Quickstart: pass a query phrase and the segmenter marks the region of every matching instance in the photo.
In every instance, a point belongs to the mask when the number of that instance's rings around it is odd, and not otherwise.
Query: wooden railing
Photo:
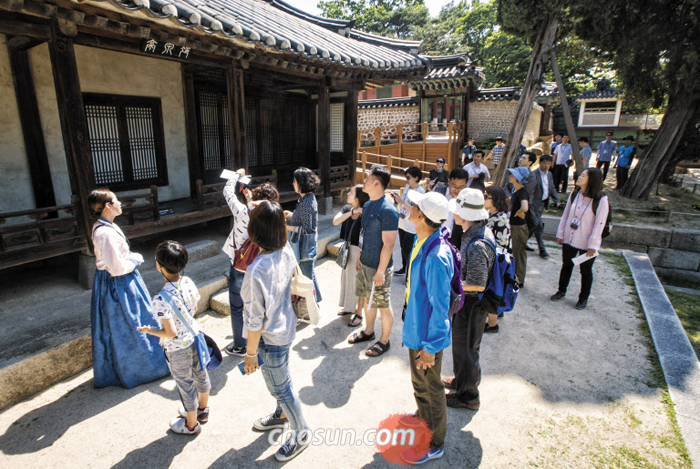
[[[465,123],[458,123],[428,124],[400,124],[389,126],[385,126],[363,131],[358,131],[358,150],[381,155],[389,155],[414,161],[434,162],[440,157],[444,158],[448,169],[455,167],[459,161],[459,152],[464,141]],[[436,137],[443,137],[440,142]],[[435,137],[432,142],[430,137]]]
[[[227,204],[223,195],[223,189],[227,182],[204,185],[202,180],[196,180],[196,191],[198,210],[204,210],[226,206]],[[273,169],[270,175],[257,176],[251,178],[251,185],[255,186],[269,181],[273,186],[277,186],[277,171]]]
[[[421,170],[424,177],[428,177],[429,171],[437,167],[436,163],[414,159],[410,159],[389,155],[385,155],[358,150],[357,155],[357,169],[362,175],[366,174],[368,169],[374,164],[382,164],[386,166],[390,174],[403,176],[403,172],[407,167],[414,166],[418,166]]]
[[[0,213],[0,225],[4,225],[9,219],[27,219],[32,221],[4,226],[0,226],[0,268],[6,268],[84,249],[88,246],[87,239],[74,215],[78,209],[74,200],[73,204],[4,213]],[[56,218],[47,218],[50,214],[55,214]],[[70,216],[59,216],[61,212]]]
[[[122,216],[126,218],[128,225],[134,225],[138,223],[150,221],[155,221],[160,219],[158,192],[158,187],[152,184],[148,193],[137,194],[130,196],[120,196],[119,199],[122,204]]]

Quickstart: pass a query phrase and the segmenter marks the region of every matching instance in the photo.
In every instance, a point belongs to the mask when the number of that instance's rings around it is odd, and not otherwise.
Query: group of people
[[[625,137],[623,146],[618,149],[618,143],[613,139],[613,133],[609,130],[605,136],[605,140],[601,141],[596,148],[596,169],[602,169],[604,181],[607,177],[611,163],[615,162],[616,178],[616,190],[620,190],[626,184],[633,161],[636,156],[636,148],[633,136],[629,135]],[[550,154],[556,160],[553,170],[555,188],[561,193],[566,193],[568,183],[569,169],[573,164],[572,150],[568,135],[557,133],[550,147]],[[588,137],[583,136],[578,139],[579,150],[583,168],[587,169],[591,163],[592,151]],[[574,181],[578,180],[579,174],[574,173]]]
[[[524,285],[527,265],[528,215],[535,218],[535,233],[542,257],[548,257],[542,238],[542,210],[550,202],[560,204],[550,169],[552,157],[543,155],[536,170],[529,169],[538,158],[525,151],[516,168],[509,169],[509,188],[479,186],[483,153],[476,150],[467,166],[447,172],[442,161],[424,188],[422,171],[415,166],[405,169],[406,184],[401,193],[387,191],[392,177],[386,167],[374,164],[361,184],[349,189],[346,206],[333,218],[349,248],[348,261],[340,276],[340,315],[352,315],[347,325],[362,328],[347,340],[352,344],[371,342],[365,353],[376,358],[389,351],[394,315],[391,299],[392,277],[404,278],[402,344],[409,348],[411,378],[418,410],[402,419],[423,418],[433,432],[430,451],[416,459],[406,455],[407,463],[417,464],[443,456],[446,427],[446,406],[478,410],[480,377],[479,352],[483,332],[498,332],[496,308],[479,295],[486,289],[497,256],[496,246],[513,253],[519,284]],[[182,405],[169,427],[178,434],[198,434],[209,416],[208,398],[211,385],[206,369],[202,369],[193,341],[200,330],[194,318],[199,295],[193,281],[182,274],[188,260],[185,247],[174,241],[165,241],[156,248],[156,270],[164,276],[164,288],[151,299],[138,270],[144,257],[132,252],[127,239],[113,220],[122,213],[118,197],[106,188],[92,191],[88,201],[97,219],[92,230],[97,267],[91,309],[95,387],[116,385],[128,388],[170,374],[176,382]],[[277,403],[276,410],[253,423],[254,428],[263,431],[289,426],[299,436],[309,431],[298,396],[293,391],[289,368],[290,351],[298,320],[291,301],[291,284],[298,267],[314,283],[317,302],[322,298],[314,270],[319,210],[313,193],[320,181],[313,171],[301,167],[294,172],[293,185],[300,198],[294,212],[282,210],[277,189],[268,182],[251,189],[233,180],[226,184],[223,192],[233,215],[233,227],[223,249],[231,258],[229,285],[233,339],[224,349],[228,354],[242,356],[246,375],[261,370],[269,391]],[[592,256],[599,248],[609,205],[602,191],[603,173],[591,167],[578,176],[577,188],[568,199],[556,236],[562,247],[562,264],[557,292],[550,299],[556,302],[565,296],[574,266],[572,259],[582,253]],[[461,281],[465,296],[463,307],[450,315],[450,281],[456,273],[455,255],[461,252]],[[279,461],[290,460],[306,448],[311,440],[289,437],[275,454]],[[577,309],[585,308],[593,278],[593,258],[581,264],[582,284]],[[444,350],[452,345],[454,377],[443,377],[441,367]],[[393,249],[399,237],[401,268],[394,271]],[[288,241],[292,236],[298,241],[296,254]],[[374,331],[378,315],[381,329]]]

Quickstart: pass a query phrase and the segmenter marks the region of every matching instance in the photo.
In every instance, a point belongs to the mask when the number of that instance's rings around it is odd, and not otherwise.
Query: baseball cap
[[[477,189],[467,188],[462,190],[458,196],[449,201],[449,210],[457,215],[461,218],[470,221],[477,221],[489,219],[489,213],[484,207],[484,197],[483,192]]]
[[[417,206],[424,215],[430,220],[435,223],[442,223],[447,219],[449,211],[447,199],[443,195],[436,192],[420,193],[416,191],[410,191],[408,194],[408,199]]]

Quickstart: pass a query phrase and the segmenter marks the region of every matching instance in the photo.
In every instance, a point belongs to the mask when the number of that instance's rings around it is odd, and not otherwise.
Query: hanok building
[[[274,181],[284,201],[296,199],[291,183],[293,170],[303,165],[316,170],[322,179],[319,204],[323,208],[333,190],[349,186],[356,167],[357,95],[368,80],[408,80],[426,75],[429,63],[417,54],[418,42],[388,39],[353,30],[353,22],[330,20],[309,15],[278,0],[115,0],[107,1],[35,0],[0,0],[0,55],[2,146],[0,161],[0,269],[89,248],[91,223],[86,198],[93,187],[108,186],[125,202],[123,229],[130,239],[231,215],[221,196],[221,168],[245,167],[258,181]]]

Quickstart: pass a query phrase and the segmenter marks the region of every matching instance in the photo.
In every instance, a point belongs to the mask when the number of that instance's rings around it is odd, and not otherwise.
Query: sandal
[[[356,327],[361,325],[364,317],[357,314],[354,314],[350,321],[348,322],[348,326],[351,327]]]
[[[341,311],[338,311],[337,315],[340,316],[353,314],[354,313],[347,311],[343,310],[339,310]]]
[[[390,347],[389,341],[385,344],[379,341],[377,341],[372,347],[366,350],[366,355],[373,357],[378,357],[388,351]]]
[[[362,342],[374,340],[375,336],[375,335],[374,331],[372,334],[367,335],[364,330],[363,330],[358,333],[353,334],[353,336],[349,339],[348,340],[349,343],[354,344]]]

